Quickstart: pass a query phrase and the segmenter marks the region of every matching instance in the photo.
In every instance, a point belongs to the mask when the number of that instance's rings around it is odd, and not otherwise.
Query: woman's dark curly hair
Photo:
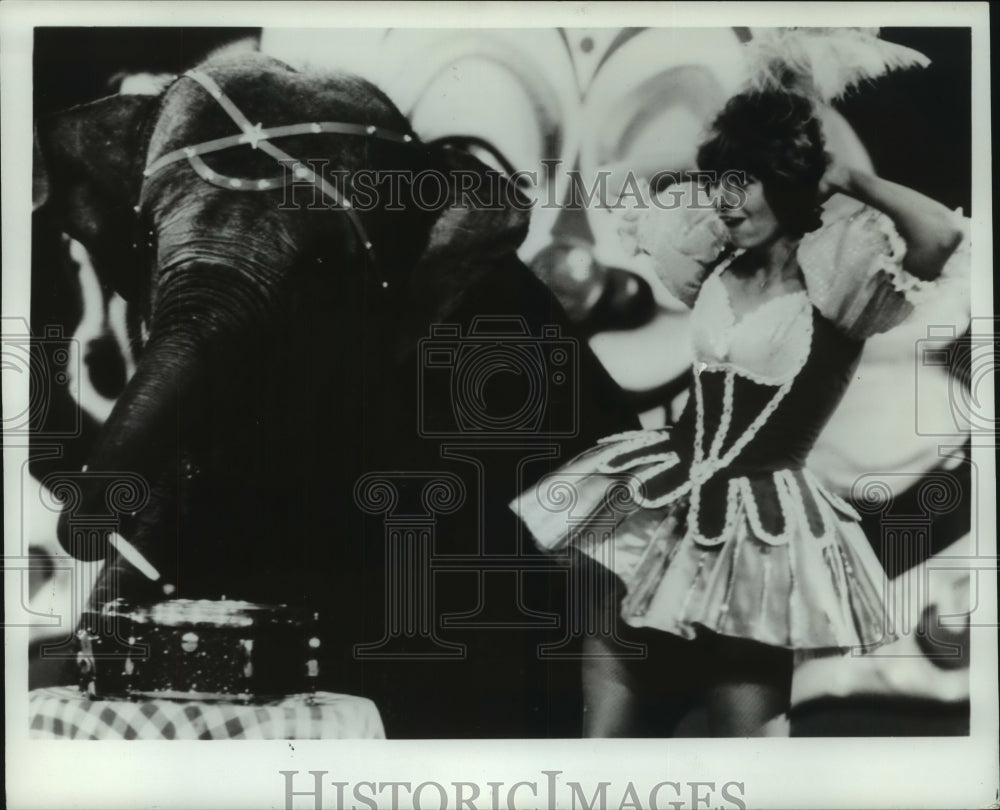
[[[709,137],[698,149],[697,162],[700,169],[715,172],[717,177],[730,170],[739,170],[762,183],[766,200],[784,229],[796,237],[820,227],[819,185],[828,165],[821,125],[809,99],[783,90],[745,91],[730,99],[713,123]]]

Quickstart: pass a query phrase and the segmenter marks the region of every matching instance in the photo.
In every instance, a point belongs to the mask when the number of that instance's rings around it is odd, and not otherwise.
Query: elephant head
[[[251,471],[265,469],[284,441],[305,440],[301,432],[282,439],[282,428],[296,421],[296,407],[320,396],[311,372],[294,396],[274,393],[287,377],[268,377],[292,352],[296,369],[319,369],[328,351],[351,354],[345,387],[364,384],[366,363],[379,352],[405,353],[418,336],[420,324],[441,314],[460,296],[469,278],[456,279],[464,255],[510,252],[525,235],[527,214],[508,205],[461,205],[454,172],[486,170],[472,159],[424,147],[411,135],[408,121],[374,85],[347,75],[325,76],[298,72],[273,59],[255,54],[210,61],[172,83],[158,96],[114,96],[36,122],[34,199],[93,254],[106,282],[128,300],[140,348],[136,370],[89,453],[86,470],[95,474],[93,487],[85,483],[79,512],[98,508],[101,474],[122,470],[155,480],[178,480],[177,459],[191,451],[194,465],[222,470],[225,463],[247,464],[244,480],[266,487]],[[368,190],[376,203],[362,210],[343,206],[346,181],[366,169],[384,172]],[[446,194],[429,207],[416,197],[412,176],[433,168],[448,180]],[[64,512],[59,527],[60,542],[78,558],[104,555],[105,547],[85,548],[72,539]],[[315,173],[296,185],[291,158]],[[184,151],[227,139],[225,148],[195,153]],[[248,449],[265,431],[272,435],[265,448]],[[320,370],[328,394],[333,387],[330,372]]]

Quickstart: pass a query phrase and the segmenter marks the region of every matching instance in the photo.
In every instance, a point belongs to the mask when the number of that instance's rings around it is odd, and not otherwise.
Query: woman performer
[[[569,547],[584,553],[606,574],[600,609],[613,632],[588,635],[583,641],[584,733],[589,736],[635,736],[644,718],[639,699],[644,691],[668,693],[681,670],[695,671],[706,700],[711,733],[721,736],[756,736],[788,708],[794,652],[867,648],[886,642],[882,571],[850,505],[824,488],[803,462],[850,381],[865,339],[899,324],[911,310],[913,296],[928,293],[948,262],[967,261],[966,222],[945,207],[912,190],[831,161],[812,100],[795,92],[772,87],[749,90],[730,99],[698,152],[699,168],[725,179],[716,195],[717,222],[696,224],[697,236],[722,231],[726,242],[697,277],[682,277],[661,265],[661,277],[674,294],[691,306],[694,373],[688,404],[675,426],[610,436],[525,493],[512,504],[540,546],[553,551]],[[623,660],[616,645],[630,634],[650,645],[647,660]]]

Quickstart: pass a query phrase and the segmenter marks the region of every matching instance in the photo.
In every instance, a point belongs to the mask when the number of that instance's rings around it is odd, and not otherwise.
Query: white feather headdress
[[[878,28],[754,28],[747,46],[748,89],[781,89],[794,91],[825,103],[840,98],[864,81],[871,81],[894,70],[929,66],[930,59],[916,50],[880,39]]]

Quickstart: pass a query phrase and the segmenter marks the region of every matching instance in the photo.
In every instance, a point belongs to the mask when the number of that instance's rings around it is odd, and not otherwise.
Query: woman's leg
[[[640,703],[641,697],[634,668],[634,662],[621,658],[621,647],[607,636],[593,635],[583,639],[582,683],[583,691],[583,736],[589,738],[632,737],[640,735],[639,721],[641,717]]]
[[[694,696],[703,684],[704,658],[698,644],[655,630],[631,628],[620,618],[620,608],[624,590],[624,584],[607,569],[579,554],[574,560],[575,574],[585,582],[590,620],[582,623],[586,628],[582,646],[583,736],[588,737],[670,737],[677,723],[691,708]],[[691,684],[698,684],[698,690],[691,689]]]
[[[638,722],[642,714],[639,704],[641,697],[637,669],[646,662],[625,657],[631,650],[622,642],[628,629],[620,619],[619,612],[623,586],[611,571],[582,554],[573,554],[573,576],[577,577],[587,604],[579,606],[583,613],[575,623],[583,631],[581,671],[583,700],[583,737],[630,737],[639,734]]]
[[[789,708],[793,659],[791,651],[745,640],[716,637],[711,641],[717,668],[706,689],[706,699],[710,732],[717,737],[737,737],[787,735],[787,727],[782,718]]]
[[[744,682],[730,681],[713,684],[707,691],[708,716],[710,731],[714,737],[788,736],[780,717],[788,710],[788,697],[780,685],[748,681]]]

